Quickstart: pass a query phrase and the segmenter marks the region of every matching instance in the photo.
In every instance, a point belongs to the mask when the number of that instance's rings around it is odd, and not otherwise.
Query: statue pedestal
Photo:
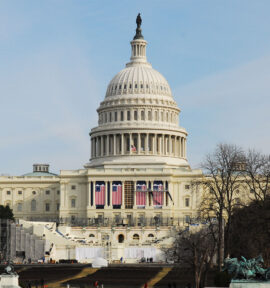
[[[1,274],[0,277],[0,288],[20,288],[19,283],[18,285],[18,280],[19,276],[17,275],[11,275],[5,274]]]
[[[264,281],[240,280],[232,280],[231,284],[230,284],[229,288],[270,288],[270,281]]]

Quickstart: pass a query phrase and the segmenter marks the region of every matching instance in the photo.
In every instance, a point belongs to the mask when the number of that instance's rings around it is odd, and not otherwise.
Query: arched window
[[[148,235],[149,238],[153,238],[155,236],[151,233],[149,234]]]
[[[133,236],[133,240],[137,240],[137,242],[140,238],[138,234],[134,234]]]
[[[31,202],[31,211],[36,211],[36,201],[34,198]]]
[[[137,111],[134,111],[134,120],[138,120]]]
[[[152,120],[152,115],[151,111],[148,111],[148,120]]]
[[[119,243],[123,243],[124,241],[124,235],[123,234],[119,234],[118,237],[118,241]]]
[[[89,237],[95,237],[95,235],[94,234],[90,234]]]
[[[144,111],[141,111],[141,120],[145,120],[145,116]]]

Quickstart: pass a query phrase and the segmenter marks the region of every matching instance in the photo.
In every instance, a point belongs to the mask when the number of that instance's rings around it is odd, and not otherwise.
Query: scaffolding
[[[134,204],[134,181],[125,181],[124,185],[125,201],[125,208],[128,209],[132,209]]]

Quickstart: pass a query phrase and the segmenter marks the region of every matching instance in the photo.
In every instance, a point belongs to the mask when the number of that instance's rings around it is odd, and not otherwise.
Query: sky
[[[147,57],[153,68],[161,72],[170,84],[174,97],[181,111],[179,124],[189,132],[187,148],[188,158],[191,168],[198,168],[207,153],[212,153],[217,144],[222,142],[239,145],[246,149],[252,148],[268,155],[270,144],[270,31],[270,0],[165,0],[139,0],[135,1],[125,0],[0,0],[0,175],[20,175],[32,171],[32,163],[49,163],[52,172],[68,169],[80,169],[89,161],[90,153],[89,130],[97,125],[97,115],[96,110],[104,97],[108,82],[130,61],[130,42],[134,35],[136,27],[135,20],[139,11],[142,17],[142,29],[144,37],[148,42]]]

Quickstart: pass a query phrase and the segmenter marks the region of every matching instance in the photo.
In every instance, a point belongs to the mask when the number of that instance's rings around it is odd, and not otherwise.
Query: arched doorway
[[[119,234],[118,237],[118,241],[119,243],[123,243],[124,241],[124,235],[123,234]]]

